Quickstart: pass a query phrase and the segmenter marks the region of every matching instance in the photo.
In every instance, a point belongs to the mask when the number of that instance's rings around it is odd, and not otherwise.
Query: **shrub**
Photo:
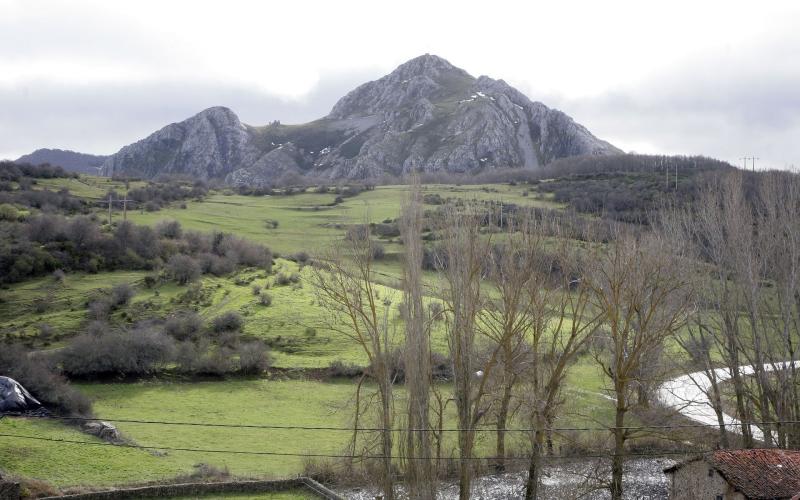
[[[316,337],[317,333],[316,329],[312,327],[306,327],[304,331],[304,335],[308,338],[312,338]]]
[[[178,284],[183,285],[198,279],[201,273],[200,267],[194,259],[186,255],[180,254],[176,254],[171,257],[167,264],[167,272]]]
[[[89,317],[95,320],[107,320],[111,314],[112,308],[112,304],[108,298],[99,298],[88,303],[88,311]]]
[[[239,359],[239,371],[244,374],[258,374],[270,367],[271,361],[267,348],[262,341],[257,341],[242,344],[238,347],[237,352]]]
[[[371,247],[373,259],[378,260],[382,260],[385,256],[385,251],[384,246],[378,243],[373,243]]]
[[[0,220],[11,221],[15,221],[20,218],[20,214],[18,210],[11,204],[4,203],[0,205]]]
[[[46,359],[39,355],[32,355],[19,345],[3,345],[0,349],[0,372],[16,380],[49,409],[59,414],[74,416],[91,414],[91,403],[86,397],[71,386],[49,366]]]
[[[56,333],[54,328],[48,324],[43,323],[38,326],[38,338],[44,342],[48,342],[53,339]]]
[[[177,239],[181,238],[183,231],[181,225],[178,221],[172,220],[163,220],[158,223],[155,227],[156,232],[160,237],[170,239]]]
[[[195,359],[191,366],[191,370],[196,374],[220,376],[233,371],[234,365],[231,354],[227,349],[221,348],[213,348],[204,350],[198,349],[199,356]]]
[[[164,332],[177,340],[183,340],[195,338],[199,335],[203,327],[203,322],[199,315],[193,311],[186,311],[171,316],[164,322]]]
[[[104,321],[96,320],[89,323],[86,328],[86,334],[93,336],[100,336],[106,333],[110,328],[109,324]]]
[[[259,296],[259,302],[261,305],[266,307],[271,306],[272,302],[272,296],[266,292],[262,292]]]
[[[296,272],[294,272],[289,274],[282,272],[275,277],[275,285],[285,286],[291,283],[298,283],[300,279],[300,275]]]
[[[218,316],[212,320],[212,328],[214,332],[218,333],[234,331],[240,331],[243,327],[244,323],[243,319],[239,313],[233,311],[229,311]]]
[[[129,283],[123,283],[114,286],[111,290],[111,305],[116,308],[127,305],[135,295],[135,290]]]
[[[333,377],[354,378],[363,374],[363,368],[351,363],[346,363],[340,360],[332,361],[327,369],[329,377]]]
[[[253,284],[251,288],[253,295],[254,295],[258,296],[261,292],[262,291],[262,287],[260,285],[254,284]]]
[[[140,328],[128,331],[108,331],[98,336],[83,335],[76,338],[66,347],[60,351],[59,356],[63,372],[69,376],[87,378],[91,377],[116,375],[133,376],[152,374],[162,369],[173,360],[175,351],[174,340],[153,328]]]
[[[352,226],[347,229],[345,237],[348,241],[358,242],[367,240],[369,236],[369,226],[367,225],[362,224],[358,225]]]
[[[63,283],[66,277],[66,276],[65,272],[61,269],[57,269],[53,272],[52,276],[54,281],[58,283]]]

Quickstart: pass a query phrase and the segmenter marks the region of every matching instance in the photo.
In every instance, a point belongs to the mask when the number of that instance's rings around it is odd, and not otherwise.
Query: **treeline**
[[[150,270],[164,268],[179,283],[191,282],[204,272],[219,275],[230,273],[239,265],[255,266],[267,269],[271,268],[272,256],[268,248],[247,241],[232,234],[217,232],[208,234],[183,230],[179,223],[172,221],[163,222],[154,227],[136,225],[129,221],[122,221],[112,229],[103,229],[94,215],[67,218],[61,215],[41,214],[19,221],[0,221],[0,283],[10,283],[60,270],[67,272],[79,271],[92,273],[124,269],[135,270]]]
[[[26,163],[17,163],[9,161],[0,161],[0,182],[20,182],[24,177],[33,178],[77,178],[80,176],[76,173],[67,171],[59,166],[53,166],[49,164],[34,165]]]
[[[132,203],[131,207],[134,208],[140,207],[147,211],[156,211],[174,202],[192,199],[199,200],[206,196],[208,192],[208,187],[201,180],[190,184],[174,181],[163,183],[149,183],[147,186],[130,189],[127,193],[127,199]],[[113,199],[118,200],[122,199],[118,193],[112,193]]]

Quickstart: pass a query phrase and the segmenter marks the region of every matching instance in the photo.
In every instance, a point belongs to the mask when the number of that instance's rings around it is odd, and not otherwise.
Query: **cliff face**
[[[617,148],[599,139],[563,113],[531,100],[504,82],[483,76],[477,79],[438,56],[425,55],[409,61],[381,79],[363,84],[340,99],[326,117],[303,125],[283,125],[276,123],[262,127],[244,126],[232,111],[226,108],[210,108],[183,122],[170,125],[134,144],[125,147],[106,161],[102,169],[105,175],[121,174],[151,177],[160,173],[183,173],[204,179],[223,178],[235,185],[267,185],[286,172],[307,173],[332,179],[373,177],[386,173],[399,174],[413,170],[458,172],[497,167],[535,168],[555,159],[574,155],[620,153]]]

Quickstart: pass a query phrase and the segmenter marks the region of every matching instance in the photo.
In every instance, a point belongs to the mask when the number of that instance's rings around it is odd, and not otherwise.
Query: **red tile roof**
[[[751,449],[747,450],[718,450],[708,455],[706,459],[725,479],[732,486],[749,498],[754,500],[777,499],[788,499],[800,492],[800,451],[794,450],[764,449]]]

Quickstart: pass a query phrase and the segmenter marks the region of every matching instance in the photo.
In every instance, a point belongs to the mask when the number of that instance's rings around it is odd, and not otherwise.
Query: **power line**
[[[101,421],[150,425],[181,426],[207,427],[218,428],[237,428],[271,430],[290,430],[364,432],[384,432],[387,428],[377,427],[344,427],[322,426],[282,425],[258,424],[232,424],[209,422],[195,422],[125,419],[109,417],[71,417],[43,415],[6,414],[12,416],[70,421],[96,422]],[[620,427],[608,426],[582,427],[556,427],[543,429],[529,428],[512,428],[500,429],[500,432],[533,432],[537,431],[557,432],[584,432],[611,431],[617,429],[625,431],[648,430],[664,430],[702,428],[737,427],[742,426],[743,422],[727,422],[722,424],[717,423],[711,424],[698,423],[694,424],[671,424],[627,426]],[[394,428],[389,430],[393,432],[463,432],[467,431],[494,432],[499,431],[494,427],[485,426],[468,429],[463,428],[423,429]],[[746,425],[764,426],[799,425],[800,420],[786,420],[784,421],[767,421],[745,422]]]
[[[137,445],[128,443],[114,444],[103,442],[96,442],[13,434],[0,433],[0,437],[23,439],[78,445],[125,448],[148,450],[157,450],[225,454],[314,458],[365,459],[420,460],[426,460],[499,461],[501,457],[420,457],[397,455],[370,455],[280,452],[240,450],[230,450]],[[660,457],[670,455],[687,455],[707,453],[716,450],[708,449],[696,449],[694,450],[671,450],[655,452],[625,452],[625,457]],[[605,453],[565,455],[543,455],[544,459],[606,458],[613,455],[613,452]],[[517,456],[502,457],[505,461],[521,460],[529,461],[530,457]]]

